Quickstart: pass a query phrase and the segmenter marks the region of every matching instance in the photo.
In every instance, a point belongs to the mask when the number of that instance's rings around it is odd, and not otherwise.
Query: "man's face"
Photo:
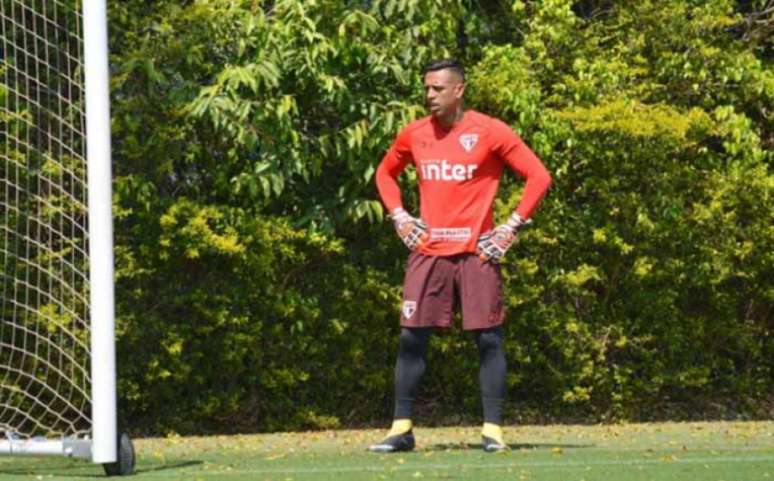
[[[465,86],[460,76],[450,69],[442,69],[444,70],[431,71],[426,74],[424,80],[425,100],[426,106],[432,115],[437,118],[443,118],[455,114],[462,100]]]

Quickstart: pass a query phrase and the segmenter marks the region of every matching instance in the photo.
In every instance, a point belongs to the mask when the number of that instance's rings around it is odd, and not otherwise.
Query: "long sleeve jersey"
[[[400,188],[396,178],[412,162],[418,173],[420,200],[420,216],[428,226],[430,237],[418,250],[425,255],[447,256],[467,252],[475,252],[477,239],[483,233],[493,228],[492,207],[499,185],[504,166],[508,166],[527,181],[516,211],[524,220],[530,217],[551,184],[551,176],[538,158],[521,139],[504,122],[469,109],[460,120],[447,131],[430,116],[416,120],[401,130],[376,171],[376,184],[383,202],[390,212],[402,205]]]

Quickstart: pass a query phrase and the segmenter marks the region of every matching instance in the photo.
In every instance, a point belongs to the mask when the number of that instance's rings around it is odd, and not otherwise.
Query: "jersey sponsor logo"
[[[463,181],[472,179],[477,168],[477,164],[453,164],[444,159],[440,160],[434,159],[429,160],[424,160],[420,161],[420,172],[422,180],[458,181]]]
[[[404,300],[402,308],[402,313],[406,319],[410,319],[416,311],[417,303],[414,301]]]
[[[463,228],[456,228],[445,227],[441,228],[430,228],[430,237],[431,241],[463,242],[469,241],[472,236],[471,228],[467,227]]]
[[[459,136],[459,141],[463,148],[469,153],[474,148],[477,143],[478,139],[478,134],[463,134]]]

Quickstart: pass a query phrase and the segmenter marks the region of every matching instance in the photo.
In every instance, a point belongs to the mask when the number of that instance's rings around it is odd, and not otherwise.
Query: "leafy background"
[[[131,430],[146,433],[246,432],[375,425],[389,420],[403,267],[406,253],[385,218],[372,180],[375,168],[400,127],[423,114],[420,69],[431,59],[455,55],[468,66],[468,106],[506,120],[544,160],[555,180],[530,229],[504,262],[507,302],[508,422],[577,421],[773,417],[774,227],[772,20],[772,1],[468,0],[213,0],[149,2],[130,0],[110,3],[120,397],[122,417]],[[429,367],[417,407],[419,421],[426,424],[478,423],[477,357],[471,338],[457,330],[433,338]],[[522,183],[509,173],[495,205],[498,219],[518,202]],[[407,205],[416,206],[413,171],[401,178]]]

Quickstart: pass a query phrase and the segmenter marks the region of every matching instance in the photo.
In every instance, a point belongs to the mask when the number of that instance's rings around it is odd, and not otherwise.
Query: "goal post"
[[[117,433],[114,325],[114,297],[111,164],[107,23],[106,0],[87,0],[83,3],[85,95],[88,193],[90,296],[91,318],[92,413],[93,439],[92,459],[96,463],[116,462],[116,445]]]
[[[0,454],[79,457],[103,464],[108,474],[129,474],[134,468],[134,452],[129,438],[117,429],[116,372],[114,330],[114,291],[107,13],[105,0],[0,0]]]

